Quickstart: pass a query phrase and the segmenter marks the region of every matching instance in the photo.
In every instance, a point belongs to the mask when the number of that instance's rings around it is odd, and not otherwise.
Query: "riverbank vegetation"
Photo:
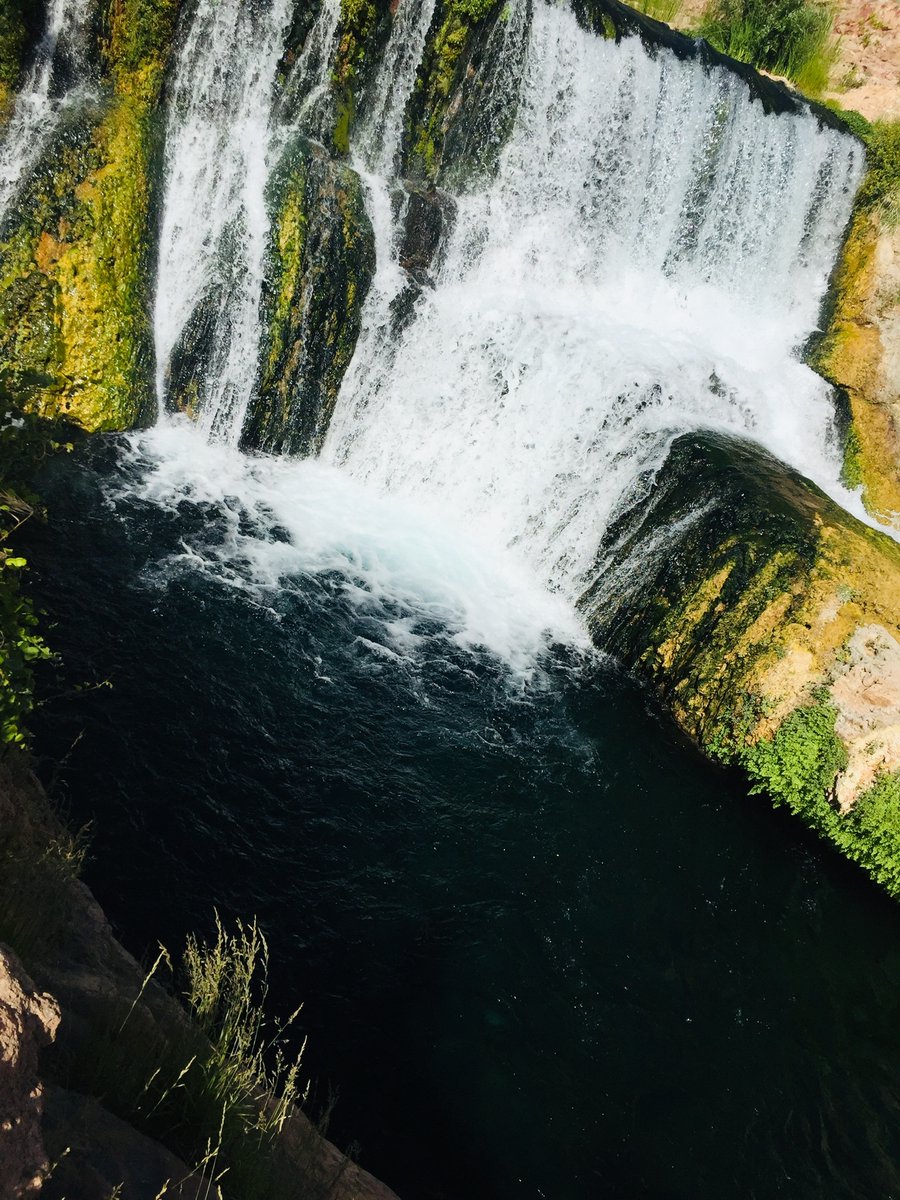
[[[834,10],[830,5],[811,0],[714,0],[704,11],[696,32],[718,50],[736,59],[792,80],[804,91],[814,96],[823,93],[827,86],[829,74],[836,60],[837,43],[833,35]]]
[[[27,719],[34,706],[34,669],[37,663],[54,657],[41,631],[32,603],[23,586],[23,574],[27,567],[26,559],[16,551],[16,532],[27,522],[41,515],[40,502],[31,489],[30,478],[42,459],[70,448],[72,432],[59,423],[50,423],[23,411],[5,391],[0,378],[0,746],[24,745],[27,738]]]

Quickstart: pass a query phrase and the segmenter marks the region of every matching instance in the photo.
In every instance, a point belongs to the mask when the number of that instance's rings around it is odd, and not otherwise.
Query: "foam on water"
[[[448,514],[386,497],[380,498],[341,471],[317,461],[248,456],[223,443],[210,441],[187,420],[181,417],[129,438],[125,473],[109,492],[113,504],[136,497],[178,511],[181,504],[213,505],[228,526],[225,537],[191,533],[180,557],[163,565],[164,578],[181,569],[202,570],[253,595],[262,604],[302,576],[331,574],[360,613],[375,618],[382,630],[384,649],[402,657],[439,653],[442,641],[471,650],[484,649],[507,663],[516,675],[527,678],[548,646],[556,642],[588,649],[586,637],[571,607],[536,584],[532,574],[512,554],[496,555],[496,548],[457,524]]]
[[[635,38],[617,44],[584,33],[568,10],[535,5],[516,123],[495,183],[483,192],[459,196],[457,220],[433,289],[421,298],[416,319],[390,347],[369,332],[387,320],[376,288],[354,364],[346,379],[322,456],[379,492],[442,507],[498,545],[516,546],[543,583],[574,601],[590,580],[602,531],[623,500],[639,498],[678,433],[704,426],[753,437],[860,514],[861,506],[841,485],[830,388],[799,361],[797,349],[813,328],[862,167],[862,152],[851,139],[818,124],[812,115],[767,116],[735,75],[661,53],[651,58]]]

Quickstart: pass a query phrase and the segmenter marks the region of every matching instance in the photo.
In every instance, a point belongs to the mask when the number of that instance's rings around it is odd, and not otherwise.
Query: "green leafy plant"
[[[15,536],[19,529],[41,511],[37,498],[31,490],[30,477],[41,461],[50,455],[72,447],[65,439],[68,431],[22,410],[5,393],[0,379],[0,745],[23,744],[27,741],[26,720],[33,707],[33,669],[38,662],[52,659],[53,655],[40,632],[32,603],[22,587],[22,575],[28,563],[14,548]]]
[[[821,701],[814,706],[797,709],[784,720],[771,740],[762,740],[746,748],[742,757],[751,782],[751,793],[767,792],[776,805],[785,804],[797,813],[820,805],[832,791],[837,774],[847,763],[846,751],[834,731],[837,712],[831,704]]]

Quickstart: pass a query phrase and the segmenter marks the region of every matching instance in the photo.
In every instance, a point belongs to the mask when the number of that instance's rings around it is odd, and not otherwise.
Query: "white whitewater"
[[[276,72],[293,6],[291,0],[249,3],[244,0],[200,0],[179,54],[170,99],[165,151],[165,190],[160,238],[155,320],[158,398],[164,403],[167,370],[178,341],[197,305],[204,301],[214,309],[214,355],[201,381],[200,422],[210,435],[236,443],[255,379],[259,337],[259,309],[268,227],[264,190],[280,143],[273,114]]]
[[[534,11],[518,114],[496,181],[487,191],[459,197],[458,218],[435,283],[397,345],[364,336],[340,398],[322,457],[382,493],[453,516],[526,561],[542,583],[574,601],[590,578],[601,532],[623,498],[640,495],[679,432],[709,426],[751,436],[851,506],[856,502],[840,486],[829,388],[797,358],[797,349],[816,325],[818,309],[863,166],[857,143],[806,115],[766,116],[737,76],[663,53],[652,59],[635,38],[616,44],[582,32],[570,12],[538,3]],[[367,323],[384,325],[387,314],[371,311]]]
[[[167,181],[157,313],[157,350],[162,372],[189,314],[212,285],[222,293],[215,363],[205,381],[199,431],[165,423],[140,446],[154,460],[145,484],[157,501],[176,504],[184,495],[241,507],[291,532],[290,544],[240,532],[227,547],[187,552],[202,567],[264,588],[295,571],[343,571],[349,589],[384,607],[386,641],[410,649],[415,627],[389,616],[398,609],[441,619],[460,644],[485,647],[521,668],[550,639],[578,642],[582,637],[573,604],[591,576],[602,530],[624,501],[641,498],[678,433],[707,427],[752,437],[861,514],[860,502],[841,487],[829,388],[800,361],[797,351],[814,327],[863,164],[858,143],[804,115],[767,116],[738,77],[663,53],[651,58],[635,38],[617,44],[586,34],[564,8],[536,3],[521,64],[527,4],[514,0],[507,12],[511,89],[522,71],[516,120],[493,184],[457,196],[458,215],[430,288],[403,333],[392,335],[391,305],[407,280],[396,259],[403,211],[396,171],[405,110],[433,11],[433,0],[404,0],[350,157],[365,182],[378,266],[364,311],[363,329],[319,464],[243,457],[235,449],[256,369],[267,172],[285,134],[272,119],[273,80],[287,16],[282,0],[264,18],[236,0],[202,0],[181,54],[167,144]],[[333,16],[321,10],[305,71],[311,95],[325,84]]]
[[[51,0],[48,6],[46,25],[34,56],[34,60],[17,93],[9,121],[0,131],[0,221],[16,196],[20,184],[37,163],[43,148],[52,134],[67,104],[83,93],[84,82],[78,72],[88,22],[94,0]],[[75,77],[66,90],[60,90],[59,74],[62,56],[67,57],[69,67]]]

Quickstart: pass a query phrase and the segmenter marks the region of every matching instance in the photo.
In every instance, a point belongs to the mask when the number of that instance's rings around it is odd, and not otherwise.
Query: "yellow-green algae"
[[[90,430],[128,428],[148,417],[152,405],[150,311],[148,283],[150,180],[154,117],[170,48],[177,7],[175,0],[112,0],[103,15],[100,56],[107,88],[95,110],[77,115],[59,136],[23,193],[13,224],[0,233],[0,363],[27,409],[48,417],[62,416]]]
[[[352,356],[361,323],[361,310],[374,270],[374,244],[358,174],[325,156],[321,149],[300,139],[285,155],[285,163],[271,183],[268,198],[273,215],[264,304],[264,361],[257,398],[252,402],[245,428],[245,444],[271,451],[315,453],[325,435],[344,374]]]
[[[882,121],[871,123],[854,112],[839,112],[839,116],[866,144],[867,170],[858,194],[853,217],[835,277],[830,317],[824,338],[811,357],[812,365],[846,394],[851,420],[846,443],[845,478],[848,485],[861,487],[863,500],[869,511],[882,519],[895,520],[900,512],[900,432],[894,407],[898,402],[884,368],[888,357],[879,318],[886,302],[880,291],[877,262],[881,241],[892,236],[900,217],[900,122]]]
[[[335,121],[333,135],[334,148],[342,155],[349,151],[350,132],[356,113],[356,92],[366,65],[370,58],[379,18],[379,10],[374,0],[341,0],[341,13],[338,34],[338,43],[332,75],[332,85],[335,96]]]
[[[433,180],[439,168],[441,148],[450,113],[452,92],[459,79],[461,61],[479,24],[499,7],[499,0],[450,0],[441,8],[440,21],[432,43],[427,49],[425,58],[426,70],[418,85],[422,91],[424,104],[421,117],[417,123],[411,156],[413,172]]]

